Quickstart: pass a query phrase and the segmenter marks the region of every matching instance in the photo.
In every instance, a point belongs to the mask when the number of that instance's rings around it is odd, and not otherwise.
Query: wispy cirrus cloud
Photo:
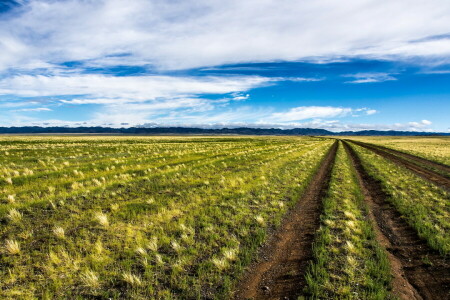
[[[376,72],[372,73],[364,73],[348,74],[343,76],[346,77],[352,78],[354,79],[346,82],[347,83],[359,84],[364,83],[373,83],[389,81],[393,81],[397,80],[392,74]]]
[[[40,107],[36,108],[31,108],[17,109],[12,111],[19,112],[39,112],[48,111],[52,111],[52,109],[44,107]]]
[[[302,120],[316,118],[329,118],[341,116],[345,116],[351,113],[354,110],[350,108],[335,107],[329,106],[304,106],[292,108],[288,111],[284,112],[278,112],[274,113],[268,117],[268,120],[275,120],[279,122],[286,122]]]

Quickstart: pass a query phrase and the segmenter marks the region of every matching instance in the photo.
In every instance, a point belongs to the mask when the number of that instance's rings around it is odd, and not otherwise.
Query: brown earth
[[[376,146],[369,144],[354,141],[350,139],[350,142],[368,149],[385,158],[391,161],[412,171],[423,178],[429,181],[446,189],[446,190],[450,190],[450,179],[443,175],[423,167],[402,157],[393,154]],[[421,159],[417,157],[418,160]]]
[[[325,195],[328,188],[332,168],[335,158],[338,144],[336,141],[331,148],[299,201],[285,217],[281,225],[261,249],[258,256],[258,260],[251,265],[236,289],[235,299],[297,299],[306,285],[305,272],[312,257],[312,245],[315,234],[320,224],[320,216],[322,209],[322,199]]]
[[[372,219],[379,243],[386,248],[391,266],[393,278],[393,292],[401,299],[450,299],[450,262],[436,251],[430,248],[425,241],[419,238],[415,230],[407,223],[396,209],[392,205],[387,202],[388,195],[382,189],[380,182],[369,176],[363,167],[359,158],[352,148],[347,143],[343,143],[357,172],[357,175],[369,208],[369,212]]]

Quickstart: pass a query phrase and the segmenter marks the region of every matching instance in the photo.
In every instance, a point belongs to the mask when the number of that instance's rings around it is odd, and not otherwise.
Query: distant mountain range
[[[246,128],[248,127],[234,128],[208,129],[202,128],[176,127],[158,127],[150,128],[138,127],[122,128],[100,127],[48,127],[29,126],[25,127],[0,127],[0,134],[84,134],[114,134],[137,135],[205,135],[219,135],[223,134],[236,135],[309,135],[322,136],[337,135],[360,136],[450,136],[450,133],[436,132],[389,131],[368,130],[358,131],[353,131],[333,132],[323,129],[303,128],[285,129],[271,128],[267,129],[261,128]]]

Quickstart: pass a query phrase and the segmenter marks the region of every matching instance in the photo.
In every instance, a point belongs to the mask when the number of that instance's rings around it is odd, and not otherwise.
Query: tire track
[[[370,150],[379,155],[391,161],[412,171],[418,175],[432,183],[442,187],[450,191],[450,179],[441,174],[435,172],[420,166],[406,159],[381,149],[376,146],[371,145],[351,140],[348,140],[352,143]]]
[[[387,202],[388,195],[382,189],[380,183],[371,177],[364,169],[358,155],[345,141],[344,146],[351,159],[367,203],[369,208],[369,215],[372,219],[378,242],[386,248],[392,269],[393,281],[393,291],[400,299],[450,299],[450,264],[448,260],[437,252],[429,247],[425,241],[419,238],[415,230],[404,220],[399,212],[392,205]]]
[[[237,287],[234,299],[297,299],[306,285],[304,274],[312,257],[312,245],[316,231],[320,224],[320,215],[322,208],[321,199],[325,196],[331,175],[331,171],[336,157],[338,142],[334,142],[301,198],[296,205],[286,216],[282,224],[263,247],[259,253],[257,261],[250,267]]]
[[[431,169],[431,171],[435,170],[438,172],[442,172],[442,173],[445,177],[450,178],[450,166],[424,158],[419,156],[404,152],[384,146],[371,144],[367,143],[360,142],[358,143],[368,145],[374,147],[375,147],[406,159],[412,161],[425,167]]]

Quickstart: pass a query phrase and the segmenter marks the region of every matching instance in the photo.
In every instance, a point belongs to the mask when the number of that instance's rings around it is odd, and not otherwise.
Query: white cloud
[[[408,125],[414,128],[419,129],[427,127],[432,124],[432,122],[427,120],[423,120],[419,122],[409,122]]]
[[[15,110],[13,111],[20,112],[38,112],[47,111],[51,111],[53,110],[48,108],[42,107],[38,107],[40,108],[27,108]]]
[[[93,1],[71,0],[63,1],[34,0],[24,2],[24,7],[11,12],[0,21],[0,70],[10,67],[31,69],[40,66],[48,67],[55,63],[84,60],[93,66],[122,65],[153,65],[168,69],[180,69],[219,65],[230,63],[252,62],[312,60],[316,62],[338,60],[344,57],[363,56],[367,57],[405,59],[416,57],[448,60],[450,52],[450,39],[446,35],[450,27],[450,2],[446,0],[412,0],[408,1],[346,0],[342,1],[326,0],[308,1],[242,0],[219,1],[199,0],[177,1],[113,0]],[[437,38],[427,38],[431,36],[441,36]]]
[[[64,100],[65,103],[80,104],[114,104],[130,102],[143,102],[151,100],[184,98],[199,94],[221,94],[243,92],[253,88],[267,85],[273,82],[273,79],[258,76],[186,77],[164,76],[129,76],[119,77],[98,75],[50,76],[41,76],[21,75],[0,80],[0,95],[14,95],[24,97],[36,97],[83,95],[74,99]]]
[[[343,76],[346,77],[350,77],[355,79],[347,82],[348,83],[358,84],[363,83],[371,83],[389,81],[397,80],[396,78],[387,73],[379,73],[376,72],[372,73],[364,73],[348,74]]]
[[[280,112],[274,113],[265,120],[275,120],[278,122],[286,122],[302,120],[316,118],[330,118],[340,116],[340,117],[348,115],[352,112],[352,108],[346,108],[326,106],[304,106],[292,108],[286,112]]]
[[[370,109],[366,111],[367,116],[368,115],[372,115],[378,112],[379,111],[372,109]]]

